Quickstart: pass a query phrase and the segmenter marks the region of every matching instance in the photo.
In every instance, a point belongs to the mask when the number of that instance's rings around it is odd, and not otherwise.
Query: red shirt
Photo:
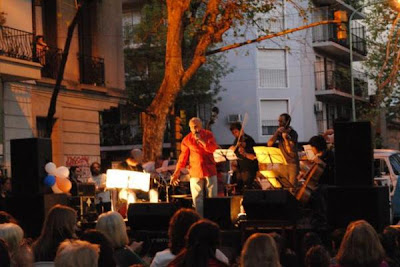
[[[214,160],[213,153],[218,147],[216,143],[215,139],[212,133],[208,130],[200,129],[200,138],[205,142],[205,146],[199,143],[197,143],[193,134],[194,133],[190,133],[181,141],[181,153],[177,165],[177,171],[185,167],[189,158],[189,165],[188,169],[191,177],[201,178],[213,176],[217,174],[216,168],[216,164]]]

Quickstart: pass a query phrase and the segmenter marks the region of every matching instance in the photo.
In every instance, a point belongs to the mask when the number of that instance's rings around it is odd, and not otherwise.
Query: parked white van
[[[375,183],[382,185],[387,185],[390,189],[390,195],[393,196],[394,194],[398,178],[400,174],[400,151],[396,150],[386,149],[374,149],[374,159],[375,173],[374,177]]]

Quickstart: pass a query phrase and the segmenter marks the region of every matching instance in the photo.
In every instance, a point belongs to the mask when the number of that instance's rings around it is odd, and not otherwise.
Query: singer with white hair
[[[171,177],[171,184],[175,186],[179,184],[179,177],[181,169],[185,167],[188,160],[189,160],[190,187],[194,206],[199,214],[203,215],[203,205],[204,191],[206,191],[207,197],[217,197],[217,175],[216,164],[213,157],[213,153],[218,147],[212,132],[209,131],[202,128],[202,123],[200,119],[195,117],[189,121],[190,133],[181,141],[181,152],[175,171]]]

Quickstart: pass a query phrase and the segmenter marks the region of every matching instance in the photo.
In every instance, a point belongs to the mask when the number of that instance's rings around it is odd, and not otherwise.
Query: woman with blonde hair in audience
[[[66,240],[61,243],[57,251],[54,263],[54,267],[98,267],[99,249],[99,245],[88,243],[90,242],[79,240]]]
[[[76,238],[75,232],[76,224],[76,211],[69,207],[61,205],[56,205],[52,208],[51,208],[46,217],[42,229],[41,234],[38,238],[33,244],[32,248],[34,253],[35,262],[54,261],[58,247],[60,243],[67,239]]]
[[[241,267],[259,267],[263,266],[274,267],[280,267],[279,255],[274,239],[270,235],[263,233],[257,233],[250,236],[246,241],[243,248],[241,253],[241,257],[240,261]]]
[[[116,262],[117,266],[123,267],[126,266],[130,266],[134,264],[144,264],[141,258],[134,252],[132,248],[128,246],[129,240],[127,233],[126,226],[122,216],[117,212],[110,211],[99,215],[98,221],[96,225],[96,229],[104,234],[108,238],[111,243],[114,250],[114,258]]]
[[[388,267],[387,263],[384,261],[385,253],[380,241],[378,235],[372,226],[367,222],[363,220],[359,220],[349,224],[336,257],[338,264],[333,266],[338,267]]]

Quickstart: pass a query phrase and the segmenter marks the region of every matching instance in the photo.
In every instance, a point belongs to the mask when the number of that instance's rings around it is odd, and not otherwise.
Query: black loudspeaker
[[[373,152],[371,126],[370,122],[339,122],[334,124],[335,142],[335,185],[340,186],[349,186],[356,185],[373,186]]]
[[[36,195],[19,195],[13,196],[7,199],[7,211],[15,217],[24,231],[27,237],[35,238],[39,236],[41,231],[42,225],[46,216],[48,212],[53,206],[57,204],[68,205],[68,196],[65,194],[38,194]]]
[[[171,203],[134,203],[129,205],[128,212],[128,222],[132,230],[156,230],[160,231],[167,230],[168,228],[170,218],[172,217],[176,210],[176,206]]]
[[[242,196],[232,196],[228,197],[206,198],[204,204],[204,217],[212,221],[213,221],[219,225],[221,229],[228,229],[232,228],[234,223],[237,219],[238,215],[240,212],[240,207]]]
[[[245,190],[243,198],[243,204],[248,220],[257,220],[280,221],[295,222],[299,216],[298,202],[292,194],[287,190]]]
[[[43,181],[47,174],[44,168],[47,162],[52,162],[52,152],[51,139],[37,138],[29,138],[27,139],[15,139],[11,140],[11,157],[12,179],[12,192],[17,195],[22,194],[36,194],[45,192],[45,188]]]
[[[327,193],[328,222],[333,229],[347,227],[348,223],[352,221],[363,219],[367,221],[379,231],[383,229],[386,226],[390,224],[390,213],[389,194],[388,187],[378,186],[365,187],[359,186],[347,187],[329,187]]]

